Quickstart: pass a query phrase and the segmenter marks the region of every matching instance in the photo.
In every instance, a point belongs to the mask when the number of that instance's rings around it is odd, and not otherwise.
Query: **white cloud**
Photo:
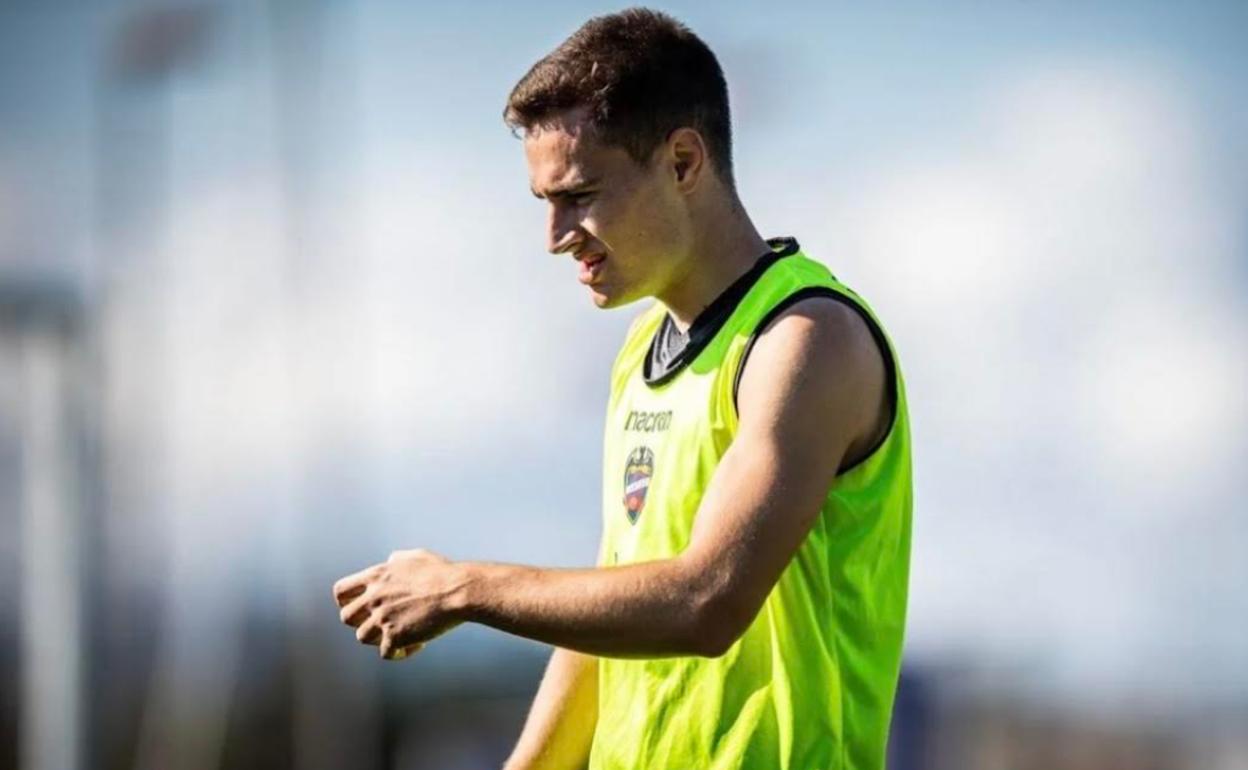
[[[160,257],[118,287],[110,355],[120,371],[118,406],[123,424],[145,432],[155,452],[141,482],[148,501],[172,521],[174,560],[185,584],[213,591],[221,560],[253,558],[258,540],[271,543],[267,560],[284,558],[295,527],[309,528],[308,498],[332,492],[341,479],[309,476],[323,462],[362,485],[370,504],[334,519],[351,527],[336,540],[347,547],[385,539],[386,532],[439,537],[438,528],[463,528],[463,522],[443,514],[471,511],[475,530],[513,519],[519,509],[561,504],[550,475],[538,475],[505,491],[513,500],[482,501],[482,488],[430,489],[436,473],[481,480],[518,463],[505,453],[558,456],[551,446],[582,447],[598,442],[609,364],[632,310],[607,315],[595,309],[576,280],[572,260],[543,253],[540,215],[520,181],[504,214],[479,205],[498,189],[485,180],[449,180],[448,170],[404,164],[400,151],[334,208],[331,239],[308,246],[309,252],[290,251],[283,227],[290,213],[282,209],[272,179],[262,174],[242,183],[228,176],[218,184],[189,179],[170,214],[170,239]],[[597,531],[597,510],[576,512],[577,526],[555,537],[527,539],[553,544]],[[597,456],[580,453],[557,471],[598,479]],[[412,498],[441,495],[436,512]]]
[[[1200,592],[1209,570],[1182,570],[1191,553],[1164,548],[1170,532],[1185,519],[1236,516],[1248,412],[1243,305],[1232,294],[1243,201],[1226,200],[1215,183],[1198,113],[1175,78],[1151,68],[1079,61],[1042,63],[1001,78],[1002,86],[970,120],[981,126],[973,149],[948,149],[867,173],[857,184],[853,201],[835,204],[831,240],[842,246],[835,264],[877,306],[901,350],[914,423],[917,494],[912,636],[915,651],[979,650],[998,660],[1029,661],[1075,678],[1091,674],[1120,685],[1141,675],[1132,662],[1169,658],[1188,631],[1167,624],[1159,603],[1174,595],[1173,581],[1189,580],[1186,591]],[[1202,628],[1205,652],[1226,655],[1223,640],[1243,631],[1244,600],[1221,592],[1220,628]]]
[[[1150,296],[1132,297],[1106,308],[1100,323],[1090,333],[1082,362],[1080,389],[1073,394],[1085,435],[1079,436],[1089,468],[1111,485],[1127,511],[1148,511],[1148,500],[1164,502],[1160,513],[1181,517],[1189,515],[1187,500],[1236,477],[1237,449],[1243,446],[1242,429],[1248,422],[1248,378],[1242,353],[1248,346],[1243,330],[1244,320],[1229,308],[1216,306],[1207,296],[1168,296],[1164,289]]]

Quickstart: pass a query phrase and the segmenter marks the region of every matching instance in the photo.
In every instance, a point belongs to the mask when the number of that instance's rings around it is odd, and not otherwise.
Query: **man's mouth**
[[[595,282],[603,269],[603,264],[606,258],[606,254],[589,254],[577,257],[580,267],[578,279],[582,284],[589,285]]]

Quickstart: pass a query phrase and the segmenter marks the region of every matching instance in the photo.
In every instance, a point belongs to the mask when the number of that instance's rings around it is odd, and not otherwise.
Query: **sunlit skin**
[[[387,560],[339,580],[332,589],[343,622],[355,628],[359,641],[378,646],[382,658],[404,657],[462,622],[476,622],[587,655],[633,658],[723,654],[748,626],[811,526],[838,471],[864,454],[888,426],[883,360],[860,316],[840,303],[813,298],[794,303],[760,333],[741,378],[738,394],[739,428],[698,506],[688,547],[673,558],[601,568],[561,569],[450,560],[425,550],[397,551]],[[676,129],[655,151],[647,164],[636,164],[624,150],[599,143],[579,112],[572,110],[525,137],[531,190],[548,203],[547,249],[588,263],[605,256],[594,271],[578,266],[595,304],[608,309],[651,295],[664,304],[683,328],[768,249],[734,194],[717,178],[701,136],[691,128]]]
[[[701,135],[691,128],[676,129],[641,165],[622,148],[602,143],[581,110],[570,110],[529,131],[523,140],[532,193],[547,203],[546,232],[547,250],[575,258],[595,304],[603,309],[623,306],[645,297],[658,297],[683,329],[720,293],[769,248],[732,193],[714,170]],[[582,266],[600,260],[590,275]]]

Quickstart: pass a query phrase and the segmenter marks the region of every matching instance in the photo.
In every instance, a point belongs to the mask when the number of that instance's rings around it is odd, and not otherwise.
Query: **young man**
[[[335,585],[342,618],[387,658],[409,653],[462,621],[482,623],[557,646],[508,769],[513,770],[708,768],[882,768],[903,637],[910,544],[911,480],[905,389],[892,347],[870,308],[790,238],[762,239],[734,190],[726,83],[713,53],[689,30],[664,14],[634,9],[591,20],[527,73],[508,98],[505,119],[523,138],[533,194],[548,202],[548,249],[572,257],[595,305],[611,309],[651,296],[657,300],[634,321],[612,370],[604,453],[603,533],[597,569],[552,569],[447,560],[425,551],[404,551]]]

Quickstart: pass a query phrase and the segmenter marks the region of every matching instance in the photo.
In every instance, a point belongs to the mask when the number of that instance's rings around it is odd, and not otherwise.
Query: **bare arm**
[[[672,559],[596,569],[546,569],[516,565],[448,561],[425,551],[398,552],[388,561],[341,580],[334,588],[343,621],[357,627],[357,639],[380,646],[383,658],[409,644],[428,641],[462,621],[477,622],[558,646],[613,658],[722,654],[745,630],[813,524],[828,489],[851,448],[864,445],[877,432],[884,389],[883,361],[868,329],[854,311],[835,302],[815,298],[798,302],[779,316],[759,338],[744,370],[738,394],[739,429],[699,506],[689,547]]]
[[[555,648],[516,747],[503,770],[580,770],[587,766],[591,742],[597,721],[598,663],[597,658],[563,648]]]
[[[590,750],[597,723],[598,658],[565,648],[555,647],[518,741],[502,770],[581,770],[588,766]],[[599,543],[598,565],[603,565],[606,543],[605,538]]]

